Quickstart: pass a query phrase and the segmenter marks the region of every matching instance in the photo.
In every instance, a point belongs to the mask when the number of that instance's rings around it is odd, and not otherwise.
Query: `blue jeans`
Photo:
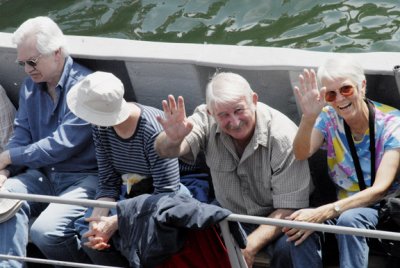
[[[368,260],[369,248],[366,238],[362,236],[346,235],[338,234],[336,237],[338,242],[340,259],[340,268],[348,268],[352,267],[357,268],[364,268],[368,267]],[[377,209],[365,207],[367,208],[357,208],[348,210],[342,213],[338,218],[327,221],[326,224],[364,229],[376,229],[376,225],[378,224],[378,213]]]
[[[307,238],[304,242],[297,246],[295,246],[293,242],[287,242],[287,236],[283,234],[279,237],[272,243],[263,248],[262,251],[266,252],[271,259],[270,267],[283,268],[289,268],[293,267],[298,268],[322,268],[322,257],[320,239],[319,234],[314,233]],[[248,235],[256,229],[259,225],[244,223],[242,223],[243,228]]]
[[[43,253],[47,258],[57,260],[79,262],[89,262],[88,258],[84,253],[80,245],[77,234],[74,228],[74,221],[84,215],[85,208],[80,206],[51,203],[50,204],[44,203],[23,201],[21,208],[10,220],[0,224],[0,250],[1,254],[8,254],[18,256],[26,256],[26,247],[28,243],[29,225],[30,218],[37,217],[30,230],[30,236],[32,241]],[[47,176],[38,170],[28,169],[26,172],[6,180],[4,187],[11,192],[18,193],[40,194],[44,195],[59,196],[64,198],[85,199],[90,199],[94,197],[97,186],[97,173],[52,173]],[[0,267],[23,267],[24,264],[17,261],[0,259]]]

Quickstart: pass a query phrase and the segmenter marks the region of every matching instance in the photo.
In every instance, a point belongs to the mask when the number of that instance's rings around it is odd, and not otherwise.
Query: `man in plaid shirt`
[[[13,123],[16,111],[15,108],[7,96],[7,95],[3,87],[0,84],[0,152],[4,151],[4,148],[8,141],[9,137],[10,137],[13,130]]]

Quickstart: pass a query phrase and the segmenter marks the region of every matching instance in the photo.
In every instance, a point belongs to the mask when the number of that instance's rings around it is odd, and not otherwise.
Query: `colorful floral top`
[[[357,176],[350,150],[346,137],[343,120],[335,111],[331,106],[325,106],[317,119],[314,127],[320,131],[324,137],[324,145],[321,147],[327,151],[327,160],[330,177],[337,187],[337,195],[339,200],[358,192],[359,188]],[[390,106],[375,102],[373,102],[375,111],[375,138],[376,156],[375,165],[377,171],[383,156],[384,152],[391,149],[400,148],[400,111]],[[370,144],[369,133],[369,128],[362,139],[354,142],[364,176],[365,183],[367,187],[371,187],[371,176],[369,142]],[[399,177],[392,186],[393,189],[397,188],[399,184]]]

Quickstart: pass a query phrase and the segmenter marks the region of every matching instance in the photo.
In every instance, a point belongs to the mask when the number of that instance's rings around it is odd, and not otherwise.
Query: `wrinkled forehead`
[[[212,107],[213,105],[212,109],[214,110],[214,114],[218,114],[224,112],[224,113],[228,113],[238,108],[247,108],[250,106],[249,105],[246,100],[245,96],[243,96],[241,97],[236,99],[228,100],[230,101],[225,101],[213,102]]]

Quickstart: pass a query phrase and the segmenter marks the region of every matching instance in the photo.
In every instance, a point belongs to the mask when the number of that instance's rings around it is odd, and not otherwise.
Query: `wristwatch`
[[[336,213],[339,214],[341,213],[341,208],[336,202],[334,203],[333,204],[333,208]]]

